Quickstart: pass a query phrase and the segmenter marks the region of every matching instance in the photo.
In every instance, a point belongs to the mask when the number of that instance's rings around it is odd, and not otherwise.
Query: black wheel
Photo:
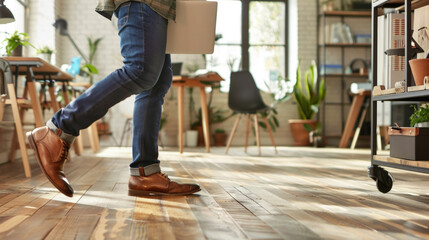
[[[388,193],[392,188],[394,179],[393,178],[391,174],[383,169],[383,171],[380,171],[380,175],[376,180],[376,185],[378,190],[383,193]]]

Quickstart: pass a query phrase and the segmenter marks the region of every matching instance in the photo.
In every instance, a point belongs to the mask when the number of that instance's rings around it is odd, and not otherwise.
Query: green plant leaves
[[[429,122],[429,106],[427,105],[423,105],[418,108],[417,109],[416,105],[409,105],[414,109],[414,113],[410,116],[410,126],[413,127],[418,123],[425,122]]]
[[[315,62],[313,61],[311,65],[304,75],[303,79],[300,68],[300,62],[299,62],[296,75],[296,83],[294,87],[293,92],[294,98],[297,104],[298,109],[298,113],[301,119],[312,119],[317,112],[321,103],[324,99],[326,95],[326,90],[324,78],[318,83],[317,67]]]
[[[29,41],[28,43],[29,38],[28,34],[24,32],[25,33],[20,33],[17,31],[16,31],[9,37],[4,39],[2,43],[6,42],[6,47],[5,47],[7,55],[10,56],[11,56],[13,51],[19,46],[30,46],[34,48],[35,48]]]

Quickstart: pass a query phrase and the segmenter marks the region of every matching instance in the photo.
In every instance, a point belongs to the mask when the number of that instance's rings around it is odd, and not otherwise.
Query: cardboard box
[[[212,54],[214,50],[216,25],[217,7],[217,2],[207,1],[200,1],[197,0],[193,1],[176,1],[176,21],[169,21],[167,32],[167,40],[166,53],[177,54]]]

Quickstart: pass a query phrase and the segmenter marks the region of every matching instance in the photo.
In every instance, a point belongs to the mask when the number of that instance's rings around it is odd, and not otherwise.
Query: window
[[[250,66],[249,69],[256,80],[259,88],[263,90],[268,90],[263,82],[264,82],[272,88],[278,85],[274,82],[280,78],[285,79],[286,73],[286,31],[285,24],[286,26],[285,2],[255,1],[251,1],[249,7],[249,62]]]
[[[221,74],[226,80],[222,84],[222,90],[227,90],[229,87],[229,76],[231,71],[236,71],[240,69],[249,70],[256,80],[258,87],[262,90],[267,90],[267,85],[271,87],[276,86],[275,80],[287,77],[287,0],[274,1],[232,0],[219,0],[218,5],[217,26],[216,33],[219,35],[220,39],[216,41],[214,54],[207,56],[207,63],[209,70],[214,70]]]
[[[15,18],[15,22],[0,25],[0,39],[4,39],[16,31],[23,32],[25,31],[25,9],[23,5],[17,1],[5,1],[5,4],[10,11],[11,11]],[[5,47],[4,49],[5,44],[1,42],[1,54],[5,54]]]

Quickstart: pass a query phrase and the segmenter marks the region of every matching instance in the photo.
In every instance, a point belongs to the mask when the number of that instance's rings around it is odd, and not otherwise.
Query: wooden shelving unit
[[[357,74],[323,74],[322,77],[330,77],[334,78],[337,77],[335,78],[347,77],[360,78],[364,78],[368,79],[369,75],[367,74],[361,74],[355,73]]]
[[[371,47],[371,44],[363,43],[327,43],[323,45],[325,46],[323,47],[342,47],[353,48],[351,47],[358,48],[366,48]]]
[[[318,61],[319,66],[326,66],[327,63],[333,62],[332,58],[330,57],[332,53],[336,54],[336,58],[335,63],[339,60],[338,64],[343,68],[341,73],[333,73],[321,74],[322,72],[326,73],[326,69],[319,68],[319,75],[325,78],[327,90],[335,85],[341,84],[340,87],[341,94],[340,99],[333,99],[328,102],[325,101],[322,105],[321,112],[318,117],[322,124],[323,135],[329,139],[328,135],[341,135],[346,124],[347,110],[351,103],[348,101],[346,91],[351,81],[356,82],[367,82],[369,77],[368,74],[349,74],[345,73],[345,69],[349,64],[349,58],[355,58],[351,54],[357,51],[351,49],[361,49],[367,52],[367,56],[371,47],[371,43],[330,43],[327,39],[324,32],[319,31],[324,31],[329,22],[354,23],[367,19],[368,23],[368,29],[370,28],[369,20],[371,17],[371,11],[325,11],[318,14],[318,32],[319,42],[317,46],[318,48]],[[327,129],[326,118],[326,111],[334,111],[339,120],[338,129]],[[369,61],[368,57],[363,55],[357,58],[364,58]],[[336,145],[336,140],[333,140],[331,144]],[[345,1],[342,2],[342,8],[345,4]]]
[[[319,15],[331,16],[335,16],[340,17],[344,16],[351,17],[371,17],[371,12],[369,11],[327,11],[322,13]]]
[[[371,106],[372,116],[371,123],[371,165],[368,170],[369,177],[375,180],[377,187],[380,192],[386,193],[390,191],[393,185],[393,178],[390,173],[379,166],[383,166],[424,173],[429,173],[429,159],[426,161],[418,161],[396,158],[377,154],[376,140],[377,106],[377,101],[401,101],[406,102],[425,101],[429,101],[429,90],[415,91],[408,91],[408,86],[411,86],[411,70],[408,62],[411,58],[411,11],[418,6],[424,6],[429,4],[429,1],[425,0],[412,1],[410,0],[379,0],[373,3],[372,8],[373,19],[372,24],[372,51],[373,87],[377,82],[377,40],[377,35],[378,23],[377,18],[382,8],[389,7],[395,7],[398,9],[403,9],[405,16],[405,66],[405,77],[406,81],[405,92],[386,95],[373,96]]]

